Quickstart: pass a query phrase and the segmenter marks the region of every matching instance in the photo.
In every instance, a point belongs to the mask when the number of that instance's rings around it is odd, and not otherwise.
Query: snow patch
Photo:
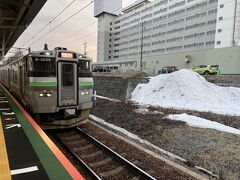
[[[140,114],[145,114],[143,115],[148,114],[162,114],[162,115],[165,113],[158,111],[150,111],[150,110],[146,108],[141,107],[133,111]]]
[[[105,99],[111,101],[120,102],[120,100],[115,99],[102,96],[98,95],[95,95],[97,96],[93,96],[101,99]]]
[[[230,87],[221,87],[211,83],[204,79],[205,78],[194,72],[189,70],[185,69],[168,74],[159,75],[150,79],[150,81],[146,84],[139,84],[135,89],[132,94],[132,100],[142,105],[149,105],[158,106],[166,108],[173,108],[178,109],[193,110],[205,112],[211,112],[221,114],[232,115],[236,115],[240,116],[240,88]]]
[[[215,178],[219,179],[219,176],[214,174],[213,172],[199,166],[195,166],[195,168],[199,169],[198,170],[208,174]]]
[[[168,156],[174,159],[175,159],[179,160],[183,162],[187,162],[187,160],[172,153],[164,150],[160,148],[159,147],[152,144],[146,140],[142,139],[136,135],[131,133],[128,131],[124,129],[109,123],[108,123],[104,120],[100,118],[93,115],[90,115],[90,119],[91,118],[95,121],[108,127],[115,130],[120,132],[126,135],[132,139],[133,139],[143,144],[145,144],[151,147]]]
[[[109,123],[102,119],[93,115],[90,115],[90,119],[91,117],[92,119],[100,124],[104,125],[110,128],[122,133],[135,140],[143,144],[145,144],[155,149],[163,154],[167,155],[168,156],[173,159],[179,160],[185,163],[187,162],[187,160],[170,152],[167,151],[160,148],[159,147],[152,144],[146,140],[140,138],[136,135],[131,133],[128,131],[124,129]],[[218,178],[218,176],[212,173],[213,172],[199,166],[193,166],[199,170],[204,172],[216,178]]]
[[[184,113],[182,114],[175,114],[169,115],[165,118],[168,119],[178,121],[182,121],[187,123],[189,126],[201,128],[206,128],[213,129],[224,132],[236,134],[240,135],[240,130],[222,124],[209,120],[194,116]]]

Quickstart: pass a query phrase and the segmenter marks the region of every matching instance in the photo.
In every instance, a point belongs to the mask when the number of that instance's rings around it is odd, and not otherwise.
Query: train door
[[[59,106],[68,106],[77,105],[77,82],[77,63],[73,62],[66,62],[61,61],[59,62],[58,63],[58,102]]]

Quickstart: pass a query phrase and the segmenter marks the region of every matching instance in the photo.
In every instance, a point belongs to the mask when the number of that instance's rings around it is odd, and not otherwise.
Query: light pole
[[[143,33],[144,25],[143,27],[144,23],[142,21],[141,26],[142,27],[141,34],[141,45],[140,58],[140,71],[144,70],[143,69],[143,61],[142,63],[143,55]]]

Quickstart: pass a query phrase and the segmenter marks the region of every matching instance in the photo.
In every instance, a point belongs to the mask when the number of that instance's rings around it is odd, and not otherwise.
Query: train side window
[[[92,77],[92,74],[90,68],[90,61],[86,60],[81,60],[77,61],[79,62],[78,72],[78,76],[81,77]]]

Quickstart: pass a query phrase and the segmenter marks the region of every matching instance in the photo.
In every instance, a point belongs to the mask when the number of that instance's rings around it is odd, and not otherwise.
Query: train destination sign
[[[73,58],[73,53],[65,53],[61,52],[60,55],[60,57],[65,58]]]

